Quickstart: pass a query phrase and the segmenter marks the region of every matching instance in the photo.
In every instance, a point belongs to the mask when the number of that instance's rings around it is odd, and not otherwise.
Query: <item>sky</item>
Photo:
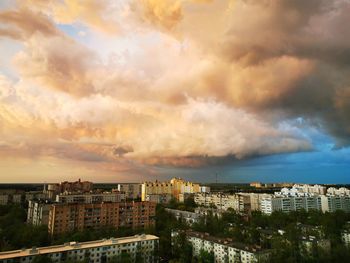
[[[97,182],[135,182],[147,180],[165,180],[174,176],[201,182],[214,182],[217,173],[219,182],[251,182],[350,183],[350,26],[350,1],[345,0],[131,0],[1,0],[0,5],[0,183],[43,182],[56,182],[80,178]]]

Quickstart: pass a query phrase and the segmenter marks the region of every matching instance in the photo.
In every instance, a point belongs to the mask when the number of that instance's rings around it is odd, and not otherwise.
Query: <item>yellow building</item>
[[[197,193],[201,191],[200,185],[192,182],[187,182],[180,178],[172,178],[170,181],[166,182],[157,182],[159,181],[151,182],[144,182],[142,185],[142,201],[145,201],[147,195],[164,194],[170,194],[179,201],[180,194],[184,194]]]

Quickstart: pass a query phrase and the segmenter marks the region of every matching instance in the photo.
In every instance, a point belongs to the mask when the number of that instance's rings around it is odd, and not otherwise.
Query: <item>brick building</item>
[[[55,204],[51,206],[49,215],[48,230],[51,235],[54,235],[67,232],[92,228],[94,229],[106,226],[109,226],[117,228],[123,227],[136,228],[146,228],[154,225],[154,221],[156,204],[151,202],[122,202],[116,203],[106,202],[108,203],[86,204],[81,203],[69,204]]]

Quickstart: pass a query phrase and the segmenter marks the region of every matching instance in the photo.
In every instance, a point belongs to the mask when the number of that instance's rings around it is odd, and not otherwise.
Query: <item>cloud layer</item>
[[[302,125],[296,125],[295,119],[331,134],[340,148],[350,143],[350,38],[348,13],[350,5],[346,0],[328,1],[324,0],[296,1],[270,0],[203,1],[198,0],[156,1],[152,0],[126,1],[117,5],[110,1],[50,1],[32,0],[18,3],[10,9],[0,11],[0,40],[6,38],[21,44],[21,48],[9,62],[16,70],[11,77],[3,72],[0,76],[0,154],[4,156],[46,156],[98,165],[112,171],[139,171],[141,167],[151,167],[155,165],[186,166],[195,167],[255,156],[313,150],[314,144]]]

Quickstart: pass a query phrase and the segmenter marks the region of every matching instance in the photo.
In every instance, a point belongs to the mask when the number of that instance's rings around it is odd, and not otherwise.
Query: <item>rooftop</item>
[[[119,244],[133,243],[134,242],[143,241],[158,240],[159,238],[153,235],[149,235],[141,234],[143,235],[138,235],[127,237],[118,238],[114,238],[84,242],[79,243],[77,242],[71,242],[60,245],[45,247],[26,249],[10,251],[0,252],[0,260],[7,259],[37,255],[53,253],[58,253],[66,251],[71,251],[79,249],[84,249],[100,247],[109,246]]]
[[[219,238],[211,236],[207,233],[198,232],[192,231],[188,231],[186,234],[191,237],[195,237],[213,242],[235,248],[253,253],[264,253],[268,251],[267,249],[263,249],[259,246],[253,246],[245,244],[238,242],[233,242],[233,240],[229,238]]]

